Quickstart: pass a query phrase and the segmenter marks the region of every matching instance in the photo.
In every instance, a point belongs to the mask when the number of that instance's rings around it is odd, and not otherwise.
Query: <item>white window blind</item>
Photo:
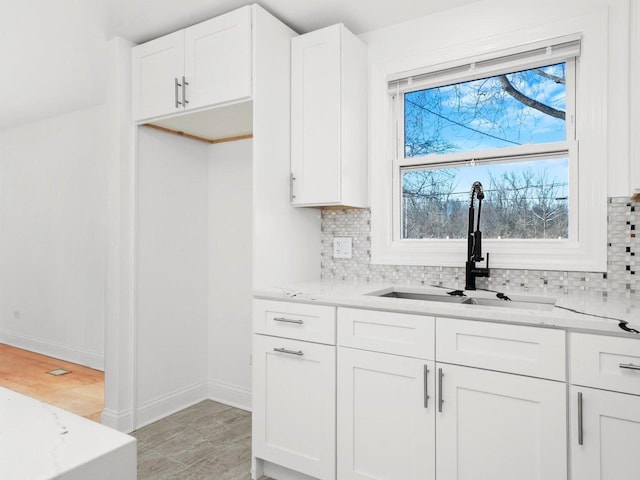
[[[518,47],[486,55],[435,65],[410,72],[399,73],[389,78],[388,89],[390,96],[402,93],[445,85],[449,82],[457,82],[532,68],[539,66],[562,62],[580,56],[581,40],[581,35],[572,35],[523,45]]]

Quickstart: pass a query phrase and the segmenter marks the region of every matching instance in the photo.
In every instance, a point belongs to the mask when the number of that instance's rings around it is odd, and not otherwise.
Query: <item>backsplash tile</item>
[[[640,297],[640,239],[637,228],[640,223],[640,202],[631,201],[625,197],[615,197],[608,200],[608,263],[607,272],[581,272],[503,269],[492,269],[491,278],[478,278],[479,288],[502,289],[506,287],[558,289],[564,293],[586,291],[606,295],[610,292],[624,293],[628,296]],[[371,229],[370,210],[349,209],[345,210],[323,210],[322,217],[321,275],[323,279],[358,280],[363,281],[445,286],[460,287],[464,285],[464,267],[388,265],[371,264]],[[333,237],[347,236],[353,238],[352,259],[333,259]]]

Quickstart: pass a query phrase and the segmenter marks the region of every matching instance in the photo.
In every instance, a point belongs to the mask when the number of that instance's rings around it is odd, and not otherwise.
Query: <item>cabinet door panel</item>
[[[182,99],[180,90],[176,96],[175,82],[177,78],[180,82],[184,69],[184,32],[182,30],[132,48],[132,81],[133,116],[134,120],[145,119],[177,112],[183,109],[182,104],[175,104]]]
[[[640,340],[633,338],[623,338],[589,334],[571,333],[571,384],[581,385],[632,394],[640,395]]]
[[[338,477],[342,480],[425,480],[434,479],[435,469],[435,416],[433,363],[417,359],[345,348],[338,348]],[[426,392],[431,396],[425,408],[425,397]],[[425,379],[425,367],[429,368]]]
[[[196,108],[251,97],[251,8],[247,6],[185,29],[185,75],[187,83],[186,92],[187,108]]]
[[[566,387],[563,383],[457,366],[437,364],[436,370],[442,369],[442,411],[437,414],[436,466],[438,480],[512,480],[539,480],[566,479],[567,473],[566,428]]]
[[[335,347],[255,334],[253,340],[254,383],[253,390],[253,455],[291,469],[324,480],[335,479]],[[278,352],[274,349],[284,349],[290,352],[302,352],[299,354]]]
[[[295,178],[293,204],[306,204],[339,203],[341,199],[341,140],[340,136],[341,122],[341,79],[340,24],[292,39],[292,113],[291,131],[292,135],[292,173]]]
[[[631,395],[573,386],[571,390],[571,448],[572,478],[576,480],[628,480],[640,478],[640,457],[637,450],[640,445],[640,397]],[[582,417],[583,445],[578,444],[578,393],[582,393]]]

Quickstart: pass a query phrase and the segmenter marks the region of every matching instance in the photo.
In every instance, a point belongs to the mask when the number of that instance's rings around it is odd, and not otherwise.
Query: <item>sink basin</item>
[[[463,303],[468,298],[459,296],[452,296],[445,294],[440,294],[422,293],[399,290],[394,290],[390,292],[377,295],[375,292],[367,295],[391,298],[397,298],[417,300],[451,303]]]
[[[416,288],[389,288],[369,293],[366,295],[388,298],[394,298],[456,304],[484,306],[504,308],[523,309],[545,311],[551,311],[555,305],[555,299],[548,297],[534,297],[510,295],[511,300],[506,300],[496,297],[495,293],[480,291],[465,291],[465,296],[456,296],[448,295],[445,290],[428,290]]]
[[[510,300],[505,300],[497,298],[486,298],[468,297],[461,303],[469,305],[476,305],[509,308],[524,309],[535,310],[550,311],[555,307],[555,302],[551,299],[542,302],[536,301]]]

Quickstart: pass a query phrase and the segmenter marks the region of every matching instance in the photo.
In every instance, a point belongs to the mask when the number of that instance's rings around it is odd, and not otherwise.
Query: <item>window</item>
[[[572,129],[567,129],[567,113],[571,119],[574,113],[567,111],[567,94],[574,91],[573,74],[567,75],[567,68],[573,69],[573,61],[520,70],[463,82],[409,91],[396,97],[402,104],[402,152],[406,161],[400,161],[402,238],[466,238],[466,211],[470,188],[474,181],[481,181],[485,192],[483,232],[486,238],[546,238],[567,239],[569,235],[569,163],[567,139],[573,140]],[[535,145],[542,145],[535,152],[536,157],[548,157],[532,160],[527,158]],[[453,153],[460,154],[451,163],[446,160]],[[501,149],[511,147],[511,152],[503,155]],[[424,164],[416,167],[416,160]],[[475,160],[480,155],[484,161]]]
[[[492,267],[539,270],[604,271],[606,267],[607,127],[606,123],[607,95],[606,48],[596,40],[607,34],[598,22],[587,20],[569,35],[560,22],[547,30],[548,40],[540,40],[540,31],[523,32],[472,44],[456,45],[445,52],[425,53],[422,58],[441,58],[440,63],[416,65],[417,56],[398,59],[382,58],[371,66],[371,172],[372,263],[416,265],[461,266],[465,261],[468,209],[472,182],[480,180],[486,193],[482,209],[483,252],[491,252]],[[589,34],[589,51],[582,50],[582,38]]]

